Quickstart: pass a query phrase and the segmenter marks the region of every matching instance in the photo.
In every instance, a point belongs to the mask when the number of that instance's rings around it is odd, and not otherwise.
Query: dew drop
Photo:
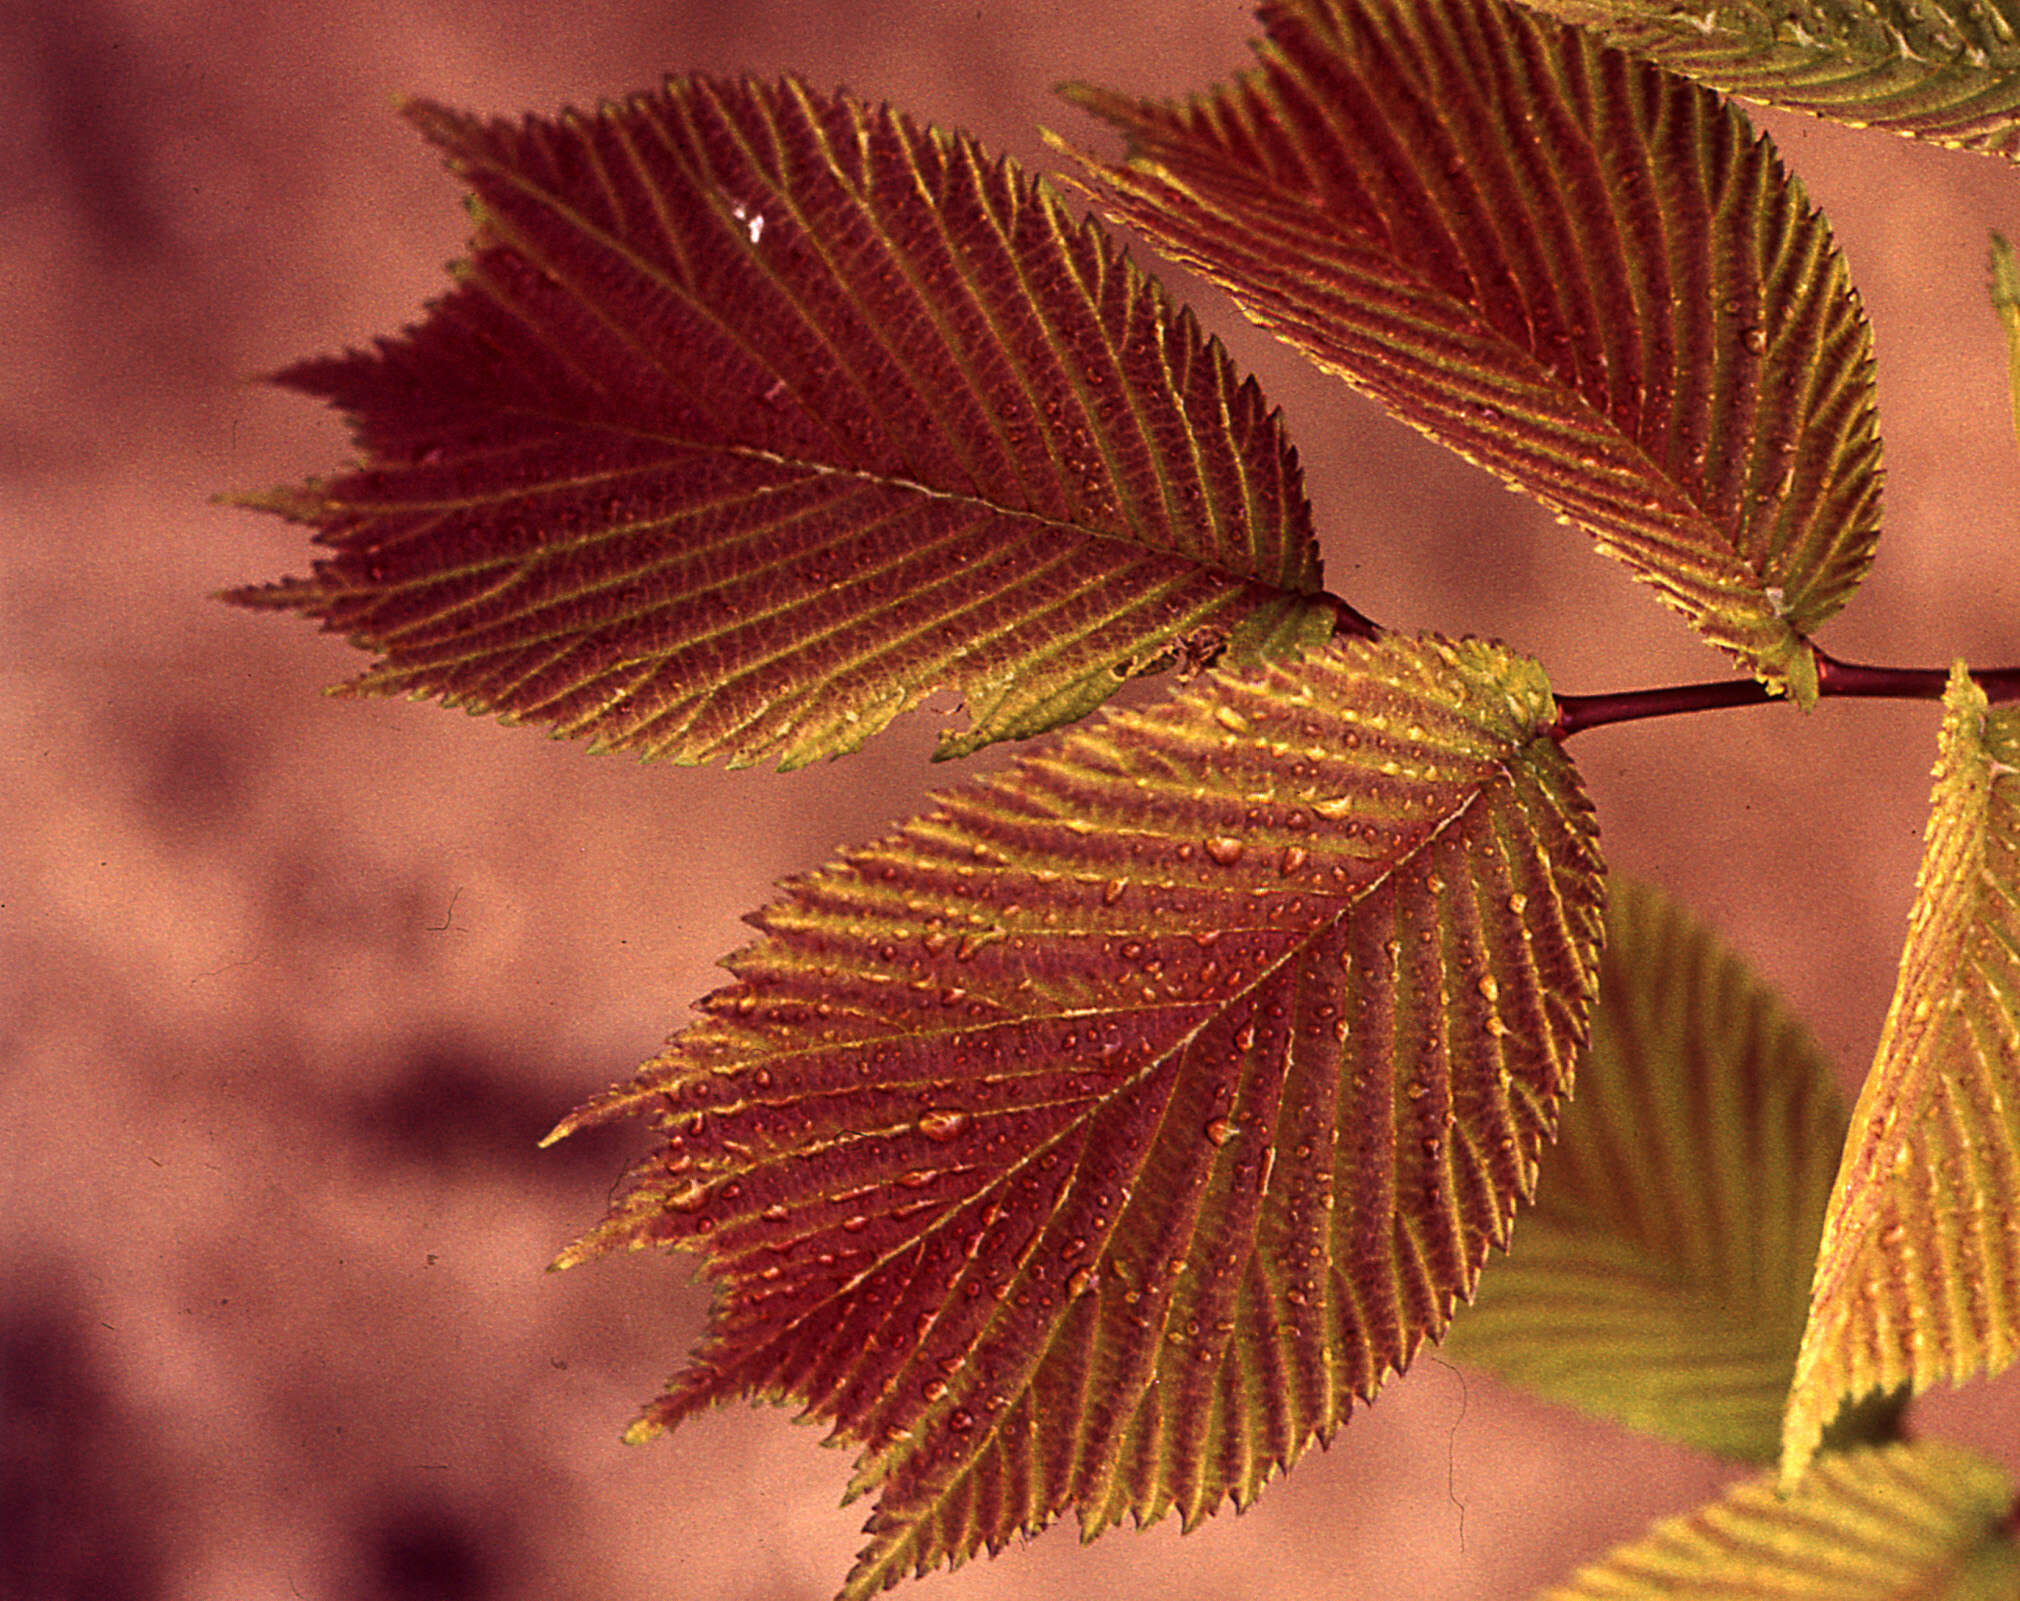
[[[1205,1125],[1204,1133],[1207,1139],[1216,1147],[1224,1146],[1236,1136],[1239,1131],[1237,1125],[1227,1118],[1216,1118]]]
[[[1223,866],[1233,866],[1241,860],[1245,849],[1242,840],[1229,836],[1218,836],[1204,841],[1205,852],[1217,863]]]
[[[900,1176],[898,1181],[902,1186],[915,1189],[923,1187],[938,1177],[938,1170],[920,1168],[907,1171]]]
[[[957,1110],[937,1109],[923,1113],[918,1122],[918,1130],[928,1138],[941,1142],[952,1140],[967,1130],[971,1121],[969,1114]]]
[[[668,1192],[665,1204],[672,1210],[691,1213],[700,1210],[706,1202],[708,1190],[706,1185],[698,1180],[689,1178]]]
[[[1508,898],[1507,903],[1509,911],[1518,916],[1522,915],[1526,909],[1527,903],[1527,896],[1520,892],[1514,892]]]
[[[1129,881],[1124,878],[1115,878],[1107,881],[1103,889],[1102,896],[1103,904],[1112,906],[1117,903],[1126,891]]]
[[[785,1220],[789,1215],[788,1207],[781,1203],[773,1203],[765,1208],[760,1215],[764,1220],[776,1222]]]
[[[1279,872],[1283,875],[1294,874],[1305,865],[1308,859],[1308,853],[1302,846],[1290,845],[1284,849],[1279,864]]]
[[[947,1386],[943,1381],[936,1379],[927,1382],[923,1387],[922,1393],[927,1401],[934,1402],[943,1398],[947,1393]]]
[[[1215,720],[1224,728],[1234,733],[1245,733],[1249,726],[1247,719],[1230,707],[1223,706],[1216,709],[1214,713]]]
[[[957,1409],[949,1416],[949,1428],[956,1433],[965,1433],[974,1426],[975,1420],[973,1414],[964,1409]]]
[[[1072,1273],[1066,1284],[1066,1290],[1069,1296],[1077,1297],[1086,1293],[1094,1286],[1096,1279],[1096,1269],[1092,1266],[1083,1266]]]
[[[867,1228],[869,1220],[867,1216],[860,1214],[855,1214],[844,1220],[841,1226],[844,1232],[859,1233]]]
[[[1757,327],[1749,327],[1742,333],[1742,342],[1751,353],[1764,354],[1768,347],[1768,336],[1764,329]]]

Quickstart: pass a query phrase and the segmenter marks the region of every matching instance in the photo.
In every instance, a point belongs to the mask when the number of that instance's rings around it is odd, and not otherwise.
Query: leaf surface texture
[[[1842,1401],[1906,1385],[1914,1391],[2009,1366],[2020,1346],[2020,1088],[2020,707],[1989,708],[1984,692],[1958,667],[1946,692],[1932,808],[1897,986],[1874,1062],[1854,1112],[1820,1246],[1811,1307],[1784,1428],[1784,1475],[1798,1477]]]
[[[1295,455],[1262,397],[1095,225],[1074,223],[1050,193],[969,142],[801,85],[686,79],[595,114],[488,123],[422,103],[409,113],[472,188],[479,225],[475,256],[421,325],[369,351],[295,367],[280,378],[349,412],[366,459],[356,471],[264,502],[313,526],[333,552],[312,575],[234,597],[304,612],[382,656],[355,688],[418,692],[681,761],[802,762],[847,751],[938,688],[960,693],[972,720],[943,756],[1079,717],[1141,670],[1294,649],[1332,632]]]
[[[1858,126],[1871,126],[1945,145],[2020,160],[2020,5],[2006,0],[1714,0],[1700,6],[1671,4],[1663,0],[1523,0],[1534,9],[1591,28],[1608,41],[1720,90]]]
[[[1877,530],[1880,480],[1870,333],[1828,229],[1765,141],[1712,93],[1497,0],[1274,0],[1260,10],[1268,33],[1258,71],[1186,104],[1162,105],[1081,88],[1072,97],[1124,131],[1130,155],[1121,167],[1082,158],[1107,209],[1225,288],[1250,317],[1413,424],[1580,525],[1762,680],[1812,700],[1815,669],[1802,639],[1839,608],[1869,566]]]
[[[1729,1456],[1769,1463],[1779,1454],[1781,1417],[1805,1320],[1817,1241],[1848,1120],[1826,1060],[1774,995],[1694,917],[1652,888],[1616,880],[1609,888],[1608,933],[1591,1041],[1554,1145],[1543,1154],[1536,1203],[1520,1215],[1509,1257],[1484,1272],[1473,1305],[1456,1316],[1445,1351],[1525,1388],[1637,1428]]]
[[[1770,1474],[1748,1481],[1693,1514],[1661,1522],[1643,1539],[1623,1546],[1546,1595],[1545,1601],[1930,1601],[2006,1601],[2020,1590],[2020,1557],[2009,1527],[2015,1487],[1997,1463],[1954,1445],[1932,1440],[1835,1454],[1820,1459],[1814,1474],[1784,1499]]]
[[[1085,1533],[1178,1510],[1188,1526],[1230,1498],[1242,1504],[1439,1331],[1527,1188],[1584,1031],[1601,933],[1601,866],[1583,789],[1548,730],[1556,709],[1539,667],[1494,645],[1392,639],[1336,642],[1287,665],[1212,678],[1151,712],[1115,714],[798,882],[753,920],[764,937],[729,960],[735,978],[663,1055],[562,1126],[649,1110],[666,1138],[606,1219],[562,1260],[661,1241],[699,1251],[717,1292],[709,1339],[634,1431],[645,1434],[741,1393],[795,1401],[863,1449],[854,1487],[881,1491],[847,1595],[860,1596],[1078,1511]]]

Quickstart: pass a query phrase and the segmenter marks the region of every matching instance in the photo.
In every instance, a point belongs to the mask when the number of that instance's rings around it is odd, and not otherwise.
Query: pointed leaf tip
[[[1813,1282],[1810,1312],[1784,1423],[1783,1480],[1793,1484],[1809,1466],[1822,1432],[1845,1401],[1904,1386],[1913,1391],[2004,1369],[2020,1354],[2020,1231],[2006,1211],[2020,1190],[2020,707],[1993,707],[1959,663],[1946,692],[1933,799],[1895,995],[1845,1143]]]
[[[592,114],[486,122],[419,99],[404,110],[469,185],[480,214],[474,256],[420,325],[368,352],[299,364],[280,380],[346,410],[366,459],[358,471],[269,499],[331,549],[312,573],[254,602],[298,610],[377,655],[363,690],[420,693],[654,756],[793,766],[850,751],[939,688],[959,693],[971,723],[941,754],[1031,734],[1084,713],[1134,674],[1166,663],[1288,654],[1333,632],[1296,456],[1264,398],[1102,231],[1070,218],[1050,192],[968,141],[805,86],[690,78]]]
[[[1878,530],[1880,475],[1870,332],[1828,228],[1765,141],[1710,92],[1495,0],[1275,0],[1261,10],[1269,35],[1258,71],[1186,103],[1163,105],[1077,88],[1072,98],[1123,131],[1131,154],[1120,166],[1081,156],[1089,186],[1106,209],[1227,290],[1249,317],[1410,422],[1581,527],[1760,679],[1808,705],[1817,689],[1805,637],[1841,606],[1869,567]]]
[[[763,938],[730,960],[735,979],[604,1114],[653,1112],[663,1139],[588,1248],[667,1242],[698,1252],[717,1291],[709,1338],[649,1417],[664,1425],[739,1393],[795,1401],[860,1449],[853,1488],[879,1491],[869,1544],[844,1593],[860,1597],[1078,1512],[1085,1535],[1176,1511],[1188,1527],[1230,1499],[1243,1505],[1444,1326],[1531,1179],[1583,1034],[1601,935],[1601,872],[1589,805],[1550,728],[1557,710],[1539,666],[1495,645],[1395,638],[1335,642],[1287,665],[1212,674],[1152,711],[1110,714],[801,881],[755,918]]]

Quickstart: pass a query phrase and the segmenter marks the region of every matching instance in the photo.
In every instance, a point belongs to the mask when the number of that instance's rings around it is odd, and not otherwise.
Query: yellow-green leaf
[[[1933,803],[1897,987],[1873,1065],[1854,1112],[1822,1239],[1806,1329],[1785,1423],[1783,1472],[1790,1483],[1807,1467],[1821,1432],[1845,1400],[1908,1385],[1913,1391],[2007,1367],[2020,1349],[2020,886],[2020,708],[1989,708],[1985,694],[1959,666],[1946,691]]]
[[[2016,441],[2020,441],[2020,267],[2008,242],[1996,232],[1991,235],[1989,262],[1989,290],[1991,302],[2002,324],[2009,360],[2009,395]]]
[[[879,1494],[851,1597],[1079,1513],[1084,1534],[1177,1511],[1188,1526],[1230,1500],[1243,1505],[1440,1332],[1525,1193],[1586,1025],[1601,931],[1600,861],[1583,787],[1550,731],[1557,709],[1539,666],[1496,645],[1390,638],[1325,646],[1281,667],[1214,676],[1158,708],[1108,716],[801,881],[753,919],[764,937],[729,961],[736,978],[660,1058],[563,1125],[644,1111],[665,1136],[601,1226],[562,1260],[661,1242],[697,1251],[718,1291],[708,1340],[635,1430],[645,1435],[738,1394],[795,1401],[861,1451],[854,1488]]]
[[[1549,1592],[1544,1601],[2010,1601],[2020,1593],[2020,1554],[2013,1537],[2015,1487],[2002,1467],[1972,1452],[1936,1440],[1828,1455],[1790,1496],[1781,1496],[1770,1473],[1749,1481],[1692,1514],[1665,1521]]]
[[[1074,98],[1125,132],[1130,158],[1118,167],[1083,157],[1103,205],[1224,288],[1251,318],[1418,427],[1578,524],[1760,679],[1807,704],[1817,687],[1807,636],[1842,605],[1869,566],[1879,522],[1880,471],[1869,329],[1827,226],[1767,143],[1713,93],[1499,0],[1271,0],[1259,70],[1203,96],[1170,106],[1084,89]]]
[[[1590,1046],[1554,1145],[1543,1154],[1536,1203],[1519,1215],[1508,1259],[1488,1264],[1471,1308],[1455,1317],[1446,1352],[1545,1396],[1656,1434],[1744,1460],[1773,1461],[1807,1307],[1816,1244],[1848,1118],[1821,1052],[1776,998],[1702,923],[1654,889],[1616,880],[1609,888],[1608,936]]]
[[[1534,9],[1591,28],[1609,42],[1722,91],[1857,126],[1870,126],[1944,145],[2020,160],[2020,7],[2011,0],[1708,0],[1522,0]]]

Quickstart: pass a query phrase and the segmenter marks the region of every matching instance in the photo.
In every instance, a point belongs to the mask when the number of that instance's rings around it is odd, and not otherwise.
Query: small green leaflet
[[[1918,1393],[1933,1383],[2004,1369],[2020,1351],[2020,1223],[2011,1210],[2020,1190],[2020,708],[1993,708],[1960,664],[1946,691],[1933,803],[1897,987],[1873,1065],[1854,1112],[1820,1248],[1811,1305],[1784,1428],[1783,1482],[1798,1481],[1841,1402],[1905,1385]]]
[[[1697,5],[1668,0],[1522,0],[1537,11],[1592,29],[1607,41],[1723,91],[1858,126],[1871,126],[1953,147],[2020,160],[2020,6],[2009,0],[1705,0]]]
[[[1472,1306],[1456,1316],[1445,1351],[1509,1382],[1637,1428],[1746,1461],[1773,1462],[1779,1451],[1781,1417],[1804,1324],[1817,1241],[1848,1119],[1821,1052],[1773,994],[1695,918],[1653,889],[1615,879],[1609,886],[1608,933],[1592,1039],[1554,1145],[1543,1155],[1536,1203],[1520,1215],[1508,1259],[1488,1265]]]
[[[1543,1601],[2009,1601],[2020,1592],[2020,1553],[2013,1541],[2014,1484],[1997,1464],[1959,1447],[1932,1440],[1828,1455],[1789,1497],[1779,1494],[1772,1473],[1749,1481],[1694,1513],[1660,1523],[1643,1539],[1623,1546],[1547,1594]]]
[[[668,1242],[699,1253],[717,1294],[707,1342],[633,1430],[640,1438],[739,1394],[793,1401],[861,1450],[853,1488],[880,1496],[846,1596],[860,1597],[1078,1512],[1084,1534],[1177,1511],[1188,1527],[1230,1499],[1243,1505],[1438,1334],[1526,1193],[1585,1030],[1601,939],[1602,873],[1587,799],[1550,731],[1557,708],[1538,665],[1493,644],[1388,638],[1333,642],[1292,663],[1212,676],[1154,710],[1109,714],[803,880],[752,919],[763,937],[728,960],[735,978],[636,1080],[591,1102],[556,1132],[631,1112],[652,1114],[665,1143],[562,1266],[613,1248]]]
[[[970,142],[804,86],[689,78],[592,114],[489,123],[421,103],[408,113],[472,188],[479,228],[474,257],[420,325],[370,351],[293,367],[279,381],[335,402],[350,415],[365,459],[354,472],[254,502],[314,526],[330,554],[308,577],[234,595],[245,604],[298,610],[382,656],[352,689],[423,694],[679,761],[799,764],[852,750],[938,689],[958,691],[972,720],[939,754],[1038,732],[1087,713],[1136,673],[1292,651],[1364,622],[1320,593],[1320,570],[1296,458],[1260,392],[1094,225],[1074,223],[1050,192]]]
[[[1130,157],[1118,167],[1081,157],[1103,206],[1224,288],[1251,318],[1415,425],[1579,525],[1761,680],[1809,704],[1817,687],[1807,637],[1845,602],[1870,563],[1879,524],[1880,470],[1870,333],[1828,228],[1766,142],[1713,93],[1498,0],[1270,0],[1260,69],[1201,98],[1166,106],[1083,88],[1071,96],[1125,133]]]

